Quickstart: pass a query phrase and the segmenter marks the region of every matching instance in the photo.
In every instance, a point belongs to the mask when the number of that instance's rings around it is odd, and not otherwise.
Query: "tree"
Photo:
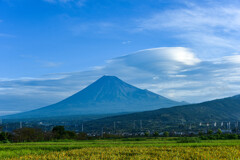
[[[198,135],[201,136],[203,136],[203,132],[201,131],[199,131]]]
[[[208,130],[207,134],[208,133],[210,135],[214,134],[213,133],[213,131],[212,130]]]
[[[6,132],[1,132],[0,135],[0,141],[4,143],[8,143],[9,142],[10,134]]]
[[[144,134],[147,138],[150,134],[148,131],[144,133]]]
[[[73,131],[65,131],[66,137],[64,138],[71,139],[75,139],[77,136],[75,132]]]
[[[218,129],[217,134],[219,135],[223,134],[222,133],[221,129]]]
[[[77,139],[80,140],[86,140],[88,138],[86,133],[82,132],[81,132],[77,134]]]
[[[77,138],[77,136],[75,132],[73,131],[66,131],[64,127],[65,126],[56,126],[52,129],[53,137],[53,138],[58,139],[73,139]]]
[[[22,129],[18,129],[13,131],[13,135],[12,140],[15,142],[32,142],[43,141],[44,139],[44,134],[41,129],[29,128],[20,128]]]
[[[159,135],[159,134],[156,130],[153,134],[154,137],[158,137]]]
[[[66,133],[65,130],[64,126],[56,126],[52,129],[53,137],[57,139],[61,139],[65,138]]]
[[[169,132],[165,131],[163,134],[164,137],[169,137]]]

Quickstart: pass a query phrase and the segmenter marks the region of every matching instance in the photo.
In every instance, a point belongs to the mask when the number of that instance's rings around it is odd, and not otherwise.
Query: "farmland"
[[[49,142],[38,142],[16,143],[0,144],[0,159],[238,159],[240,156],[240,140],[203,140],[197,143],[178,143],[178,138],[133,138],[131,139],[100,140],[75,141]]]

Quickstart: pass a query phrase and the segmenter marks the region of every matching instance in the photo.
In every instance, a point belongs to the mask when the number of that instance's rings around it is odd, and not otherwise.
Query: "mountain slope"
[[[146,125],[148,129],[155,129],[160,127],[164,128],[175,127],[182,123],[189,124],[193,123],[198,124],[201,122],[205,124],[211,122],[226,122],[230,121],[233,122],[240,121],[240,95],[232,97],[210,101],[205,102],[197,104],[192,104],[159,109],[157,110],[141,112],[129,114],[118,116],[103,118],[96,121],[91,121],[86,124],[86,126],[92,126],[90,127],[98,130],[102,127],[108,128],[112,128],[113,122],[119,122],[123,129],[132,129],[133,123],[141,121]]]
[[[149,91],[140,89],[133,86],[124,82],[118,78],[114,76],[103,76],[95,82],[90,85],[81,91],[62,101],[52,105],[46,107],[31,111],[13,115],[4,117],[7,118],[32,118],[43,117],[60,116],[77,115],[100,114],[118,113],[125,112],[131,112],[151,110],[156,109],[173,106],[184,104],[185,103],[173,101],[164,97]]]

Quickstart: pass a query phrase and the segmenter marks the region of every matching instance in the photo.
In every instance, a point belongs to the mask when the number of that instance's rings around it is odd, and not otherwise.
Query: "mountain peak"
[[[114,76],[107,75],[103,75],[100,79],[120,79],[118,77]]]
[[[40,116],[44,117],[55,116],[78,115],[89,114],[104,114],[113,113],[130,112],[151,110],[156,109],[173,106],[180,105],[183,103],[176,102],[159,95],[147,90],[140,89],[125,82],[115,76],[104,75],[100,78],[79,92],[57,103],[40,109],[18,114],[16,116],[29,117]]]
[[[118,77],[114,76],[105,75],[103,76],[96,81],[96,82],[99,81],[121,81]]]

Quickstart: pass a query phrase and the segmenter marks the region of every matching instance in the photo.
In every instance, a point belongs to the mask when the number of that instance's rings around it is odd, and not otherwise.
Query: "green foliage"
[[[88,138],[87,134],[83,132],[79,132],[81,133],[78,133],[76,139],[79,140],[87,140]]]
[[[169,132],[165,131],[163,134],[164,137],[169,137]]]
[[[196,137],[182,137],[178,139],[177,142],[178,143],[197,143],[201,142],[200,138]]]
[[[52,129],[53,137],[56,139],[61,139],[65,138],[65,134],[66,134],[64,126],[56,126]]]
[[[203,136],[203,131],[199,131],[198,135],[201,136]]]
[[[150,135],[150,133],[149,132],[145,132],[144,135],[145,137],[149,137]]]
[[[212,135],[213,133],[213,131],[212,130],[208,130],[207,134]]]
[[[222,133],[221,129],[218,129],[217,134],[219,135],[223,134]]]
[[[146,141],[148,139],[144,138],[140,137],[142,138],[122,138],[122,141]]]
[[[224,140],[233,139],[237,139],[240,137],[236,134],[216,134],[212,135],[204,135],[199,137],[203,140],[222,140],[220,139]]]
[[[77,134],[75,132],[71,131],[66,131],[64,127],[65,126],[55,126],[52,130],[53,138],[56,139],[75,139],[77,138]]]
[[[6,132],[1,132],[0,135],[0,141],[4,143],[8,143],[10,138],[10,134]]]
[[[153,134],[154,137],[158,137],[159,135],[159,134],[156,130]]]
[[[44,139],[44,133],[41,131],[43,130],[31,128],[21,128],[23,129],[18,129],[13,131],[13,135],[11,140],[14,142],[34,142],[43,141]]]

